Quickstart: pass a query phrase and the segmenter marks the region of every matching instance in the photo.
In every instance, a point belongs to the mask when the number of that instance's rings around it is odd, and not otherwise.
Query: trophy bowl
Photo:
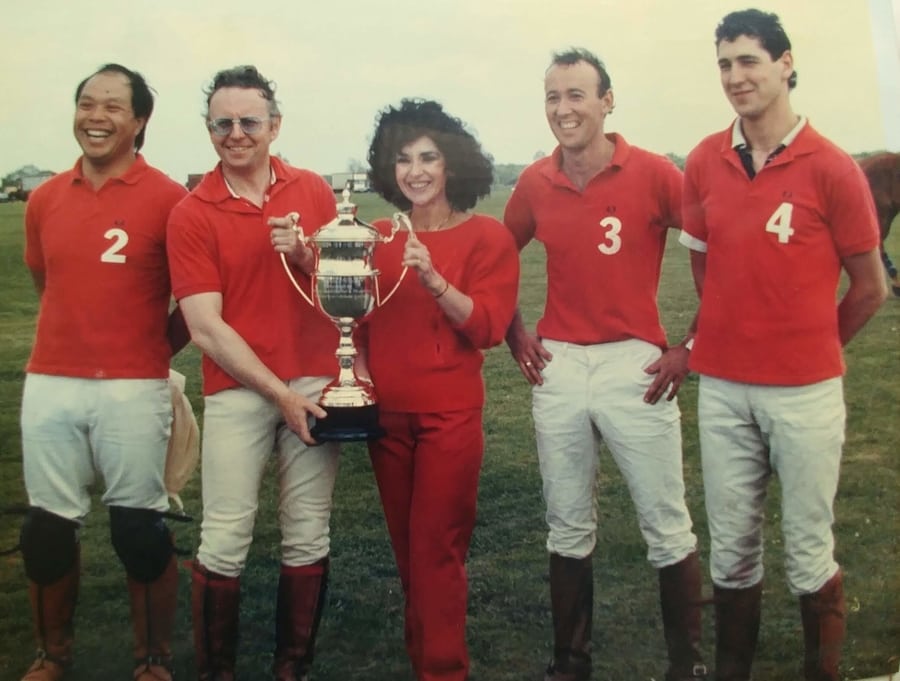
[[[399,279],[387,296],[381,297],[377,270],[373,269],[373,257],[377,244],[390,242],[402,226],[412,235],[412,225],[404,213],[394,213],[391,235],[382,235],[374,226],[357,219],[357,206],[349,201],[349,189],[343,189],[343,201],[337,204],[338,217],[309,236],[305,235],[296,213],[292,214],[295,229],[301,242],[313,249],[314,259],[310,294],[306,293],[297,281],[285,257],[281,254],[282,263],[294,286],[307,302],[331,320],[341,333],[336,355],[339,369],[337,377],[324,388],[319,403],[328,413],[324,419],[317,419],[310,432],[317,441],[356,441],[377,439],[385,433],[378,423],[378,406],[375,388],[371,382],[356,376],[354,365],[358,352],[353,341],[353,330],[377,307],[387,302],[400,285],[408,269],[404,267]]]

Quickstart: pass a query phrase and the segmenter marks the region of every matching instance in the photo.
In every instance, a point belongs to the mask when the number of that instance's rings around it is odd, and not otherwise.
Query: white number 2
[[[618,218],[611,216],[606,216],[599,224],[604,227],[609,228],[605,234],[606,243],[602,243],[598,245],[598,249],[602,254],[611,255],[616,253],[621,249],[622,241],[619,235],[622,228],[622,223]]]
[[[111,228],[104,233],[104,238],[114,240],[107,250],[102,253],[100,258],[101,262],[114,263],[126,263],[126,256],[119,252],[127,245],[129,238],[127,232],[119,228]]]
[[[793,204],[786,202],[782,202],[778,208],[773,213],[766,224],[765,231],[777,234],[779,243],[788,243],[790,237],[794,234],[794,230],[791,226],[791,221],[793,208]]]

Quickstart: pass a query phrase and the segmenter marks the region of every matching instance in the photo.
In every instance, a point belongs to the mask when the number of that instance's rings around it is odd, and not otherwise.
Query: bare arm
[[[287,424],[306,444],[316,444],[315,440],[310,436],[307,420],[307,413],[320,418],[326,415],[320,407],[305,397],[293,391],[268,368],[262,362],[239,334],[221,318],[222,298],[220,292],[198,293],[179,300],[193,342],[218,365],[244,386],[258,393],[276,404],[284,416]]]
[[[865,253],[848,256],[842,259],[842,265],[849,277],[850,284],[838,306],[839,335],[842,345],[846,345],[876,312],[887,296],[887,289],[878,250],[874,249]]]
[[[667,400],[673,400],[689,373],[688,364],[690,353],[687,343],[692,339],[696,331],[697,323],[697,313],[689,326],[684,339],[664,352],[660,358],[645,369],[646,373],[655,374],[654,379],[644,396],[645,403],[655,404],[665,393]],[[692,272],[697,293],[699,298],[702,290],[705,273],[705,263],[706,253],[698,251],[690,250]]]
[[[702,293],[705,276],[706,260],[706,253],[701,251],[690,250],[690,261],[693,278],[698,298],[702,298]]]
[[[690,250],[690,258],[692,274],[698,299],[702,299],[702,295],[705,277],[706,259],[706,252]],[[693,339],[697,329],[699,314],[699,308],[693,318],[688,328],[685,339],[682,343],[682,345]]]

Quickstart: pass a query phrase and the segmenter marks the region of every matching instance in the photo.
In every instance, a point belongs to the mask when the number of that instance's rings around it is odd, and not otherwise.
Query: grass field
[[[479,494],[479,513],[469,561],[470,582],[469,636],[474,676],[480,681],[520,681],[537,678],[549,655],[551,634],[542,503],[530,412],[530,392],[504,346],[487,352],[486,454]],[[900,299],[891,298],[847,350],[848,433],[837,506],[837,555],[845,570],[849,613],[843,670],[847,679],[864,678],[896,669],[900,645],[900,379]],[[402,600],[370,465],[361,445],[346,448],[336,490],[332,532],[332,584],[320,634],[314,676],[317,681],[412,679],[402,644]],[[666,667],[654,571],[648,566],[628,493],[607,452],[601,454],[600,534],[595,557],[595,680],[660,680]],[[0,204],[0,491],[3,506],[24,505],[18,418],[23,369],[30,347],[37,301],[22,261],[22,204]],[[109,546],[107,516],[97,500],[83,535],[83,582],[76,622],[76,664],[69,678],[73,681],[130,679],[131,640],[123,571]],[[243,581],[239,678],[248,680],[269,678],[279,543],[271,475],[267,478],[254,542]],[[779,488],[772,484],[769,502],[763,623],[754,677],[765,681],[794,681],[800,677],[801,632],[797,604],[785,588],[779,527]],[[33,656],[33,642],[21,556],[0,558],[0,681],[17,680]],[[695,308],[686,251],[670,238],[659,297],[670,339],[679,340]],[[696,381],[690,378],[681,392],[688,499],[704,555],[708,550],[696,430]],[[528,325],[539,317],[545,295],[541,247],[529,246],[524,252],[520,303]],[[189,571],[183,569],[175,646],[177,678],[194,678],[190,638]],[[174,366],[187,375],[195,411],[201,411],[198,353],[192,348],[178,355]],[[0,515],[0,549],[16,544],[21,517]],[[361,218],[370,219],[392,212],[372,195],[357,195]],[[176,526],[177,544],[193,552],[198,544],[198,523]],[[189,512],[200,513],[197,477],[183,495]],[[485,201],[478,210],[500,216],[507,196],[503,193]],[[712,660],[712,609],[705,613],[704,650]],[[888,249],[900,259],[900,230],[896,228]]]

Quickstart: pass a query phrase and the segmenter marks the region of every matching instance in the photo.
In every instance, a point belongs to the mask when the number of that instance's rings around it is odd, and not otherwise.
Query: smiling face
[[[601,97],[599,93],[600,76],[593,66],[582,60],[572,65],[556,64],[549,68],[545,77],[545,113],[552,132],[564,150],[581,151],[602,140],[604,120],[613,107],[613,93],[609,88]]]
[[[447,203],[446,190],[447,173],[445,157],[433,140],[427,136],[423,136],[400,148],[395,161],[395,179],[400,190],[415,208],[419,208]]]
[[[125,74],[113,72],[101,72],[91,77],[85,84],[77,100],[73,129],[76,138],[83,152],[83,160],[95,168],[106,171],[127,167],[135,158],[135,139],[146,123],[146,119],[135,117],[132,105],[132,89]]]
[[[717,47],[718,62],[723,90],[738,115],[745,119],[754,120],[762,118],[767,112],[774,111],[788,104],[788,81],[793,71],[792,55],[788,49],[776,60],[763,48],[757,38],[741,35],[733,41],[722,40]]]
[[[251,173],[269,165],[269,149],[272,142],[277,138],[281,120],[280,116],[270,116],[268,101],[257,88],[225,87],[214,92],[209,101],[208,119],[238,119],[244,117],[256,117],[263,121],[262,128],[257,132],[250,134],[245,133],[237,123],[233,125],[229,134],[223,136],[210,131],[210,139],[225,169],[237,174]]]

